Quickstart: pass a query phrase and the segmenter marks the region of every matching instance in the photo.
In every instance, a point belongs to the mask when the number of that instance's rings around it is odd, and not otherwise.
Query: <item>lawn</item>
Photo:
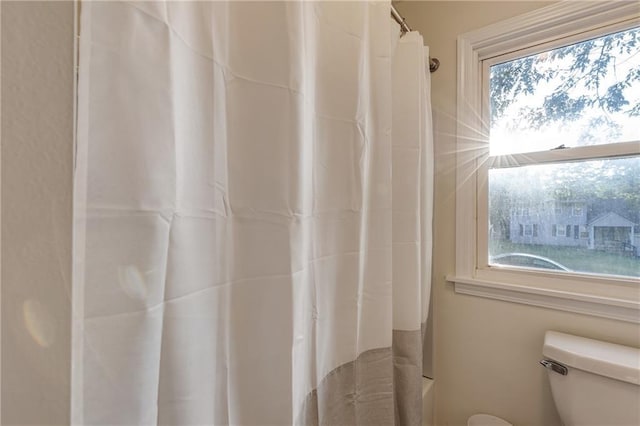
[[[490,246],[491,255],[496,255],[504,253],[527,253],[546,257],[555,261],[575,271],[629,276],[634,277],[640,277],[640,258],[621,254],[609,253],[581,248],[569,247],[551,246],[516,244],[504,241],[491,241]]]

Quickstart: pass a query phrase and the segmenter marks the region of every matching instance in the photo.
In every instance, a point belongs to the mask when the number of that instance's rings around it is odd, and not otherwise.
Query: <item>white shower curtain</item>
[[[74,266],[74,330],[72,408],[73,424],[359,425],[420,423],[421,327],[426,319],[431,264],[432,157],[428,81],[421,36],[409,33],[395,45],[391,41],[397,28],[389,18],[389,2],[85,2],[81,14]]]

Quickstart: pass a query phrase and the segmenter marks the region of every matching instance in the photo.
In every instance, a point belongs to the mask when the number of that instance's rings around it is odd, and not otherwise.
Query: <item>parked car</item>
[[[565,266],[551,259],[541,256],[524,253],[506,253],[491,257],[489,263],[493,265],[503,265],[523,267],[534,268],[568,271],[572,271]]]

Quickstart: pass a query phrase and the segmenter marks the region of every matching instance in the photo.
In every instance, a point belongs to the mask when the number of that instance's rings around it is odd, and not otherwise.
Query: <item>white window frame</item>
[[[556,46],[579,41],[587,36],[599,35],[605,32],[619,31],[640,25],[640,16],[636,2],[571,2],[565,1],[458,36],[457,154],[456,229],[456,270],[454,275],[447,276],[447,280],[454,283],[456,292],[501,300],[574,312],[636,323],[640,323],[640,278],[533,270],[488,265],[486,232],[479,232],[478,224],[487,222],[487,203],[477,202],[487,195],[488,126],[481,116],[486,97],[483,93],[484,81],[490,59],[513,52],[514,58],[553,48],[555,40],[564,40]],[[611,146],[595,146],[513,155],[520,165],[611,156]],[[616,144],[618,156],[638,153],[638,142]]]

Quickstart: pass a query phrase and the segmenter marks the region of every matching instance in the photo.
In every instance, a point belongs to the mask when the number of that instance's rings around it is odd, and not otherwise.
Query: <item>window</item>
[[[561,237],[565,237],[566,235],[566,228],[562,225],[555,225],[557,230],[556,236]]]
[[[525,225],[525,233],[524,231],[525,236],[532,236],[532,225]]]
[[[636,6],[625,2],[589,3],[560,2],[549,7],[460,36],[458,42],[458,108],[456,276],[449,277],[456,285],[456,291],[640,322],[640,257],[636,248],[623,249],[636,241],[635,235],[622,243],[604,240],[626,236],[635,224],[640,223],[640,209],[632,203],[640,197],[640,58],[636,51],[640,41],[640,19]],[[524,205],[536,205],[535,217],[540,227],[513,224]],[[515,253],[546,261],[528,263],[526,267],[500,261]],[[490,228],[505,228],[500,232],[489,233]],[[625,303],[611,302],[613,294]],[[535,241],[518,237],[537,235]],[[520,234],[508,233],[516,226]]]
[[[496,260],[498,255],[515,252],[548,257],[578,272],[613,274],[640,277],[640,263],[626,261],[628,253],[620,249],[616,234],[602,232],[598,248],[572,241],[572,222],[594,220],[598,214],[616,214],[633,223],[640,222],[637,202],[640,192],[637,182],[640,175],[640,159],[638,147],[640,140],[640,57],[635,46],[640,43],[640,26],[590,36],[585,40],[560,40],[531,54],[510,53],[483,60],[485,104],[482,117],[489,123],[487,168],[488,198],[478,202],[488,204],[489,221],[510,216],[510,207],[516,203],[524,205],[550,199],[554,201],[555,211],[543,216],[548,222],[555,213],[555,219],[567,220],[564,225],[556,225],[555,237],[565,238],[538,242],[510,239],[500,233],[489,238],[487,257]],[[585,204],[592,213],[590,217],[582,217],[581,199],[590,200]],[[531,225],[526,225],[524,235],[532,236]],[[529,208],[523,207],[521,216],[529,216]],[[518,157],[522,153],[537,154],[537,158],[531,159],[529,155]],[[613,269],[609,267],[612,263],[619,265]],[[577,258],[589,258],[589,263]],[[561,157],[554,151],[562,151]]]

